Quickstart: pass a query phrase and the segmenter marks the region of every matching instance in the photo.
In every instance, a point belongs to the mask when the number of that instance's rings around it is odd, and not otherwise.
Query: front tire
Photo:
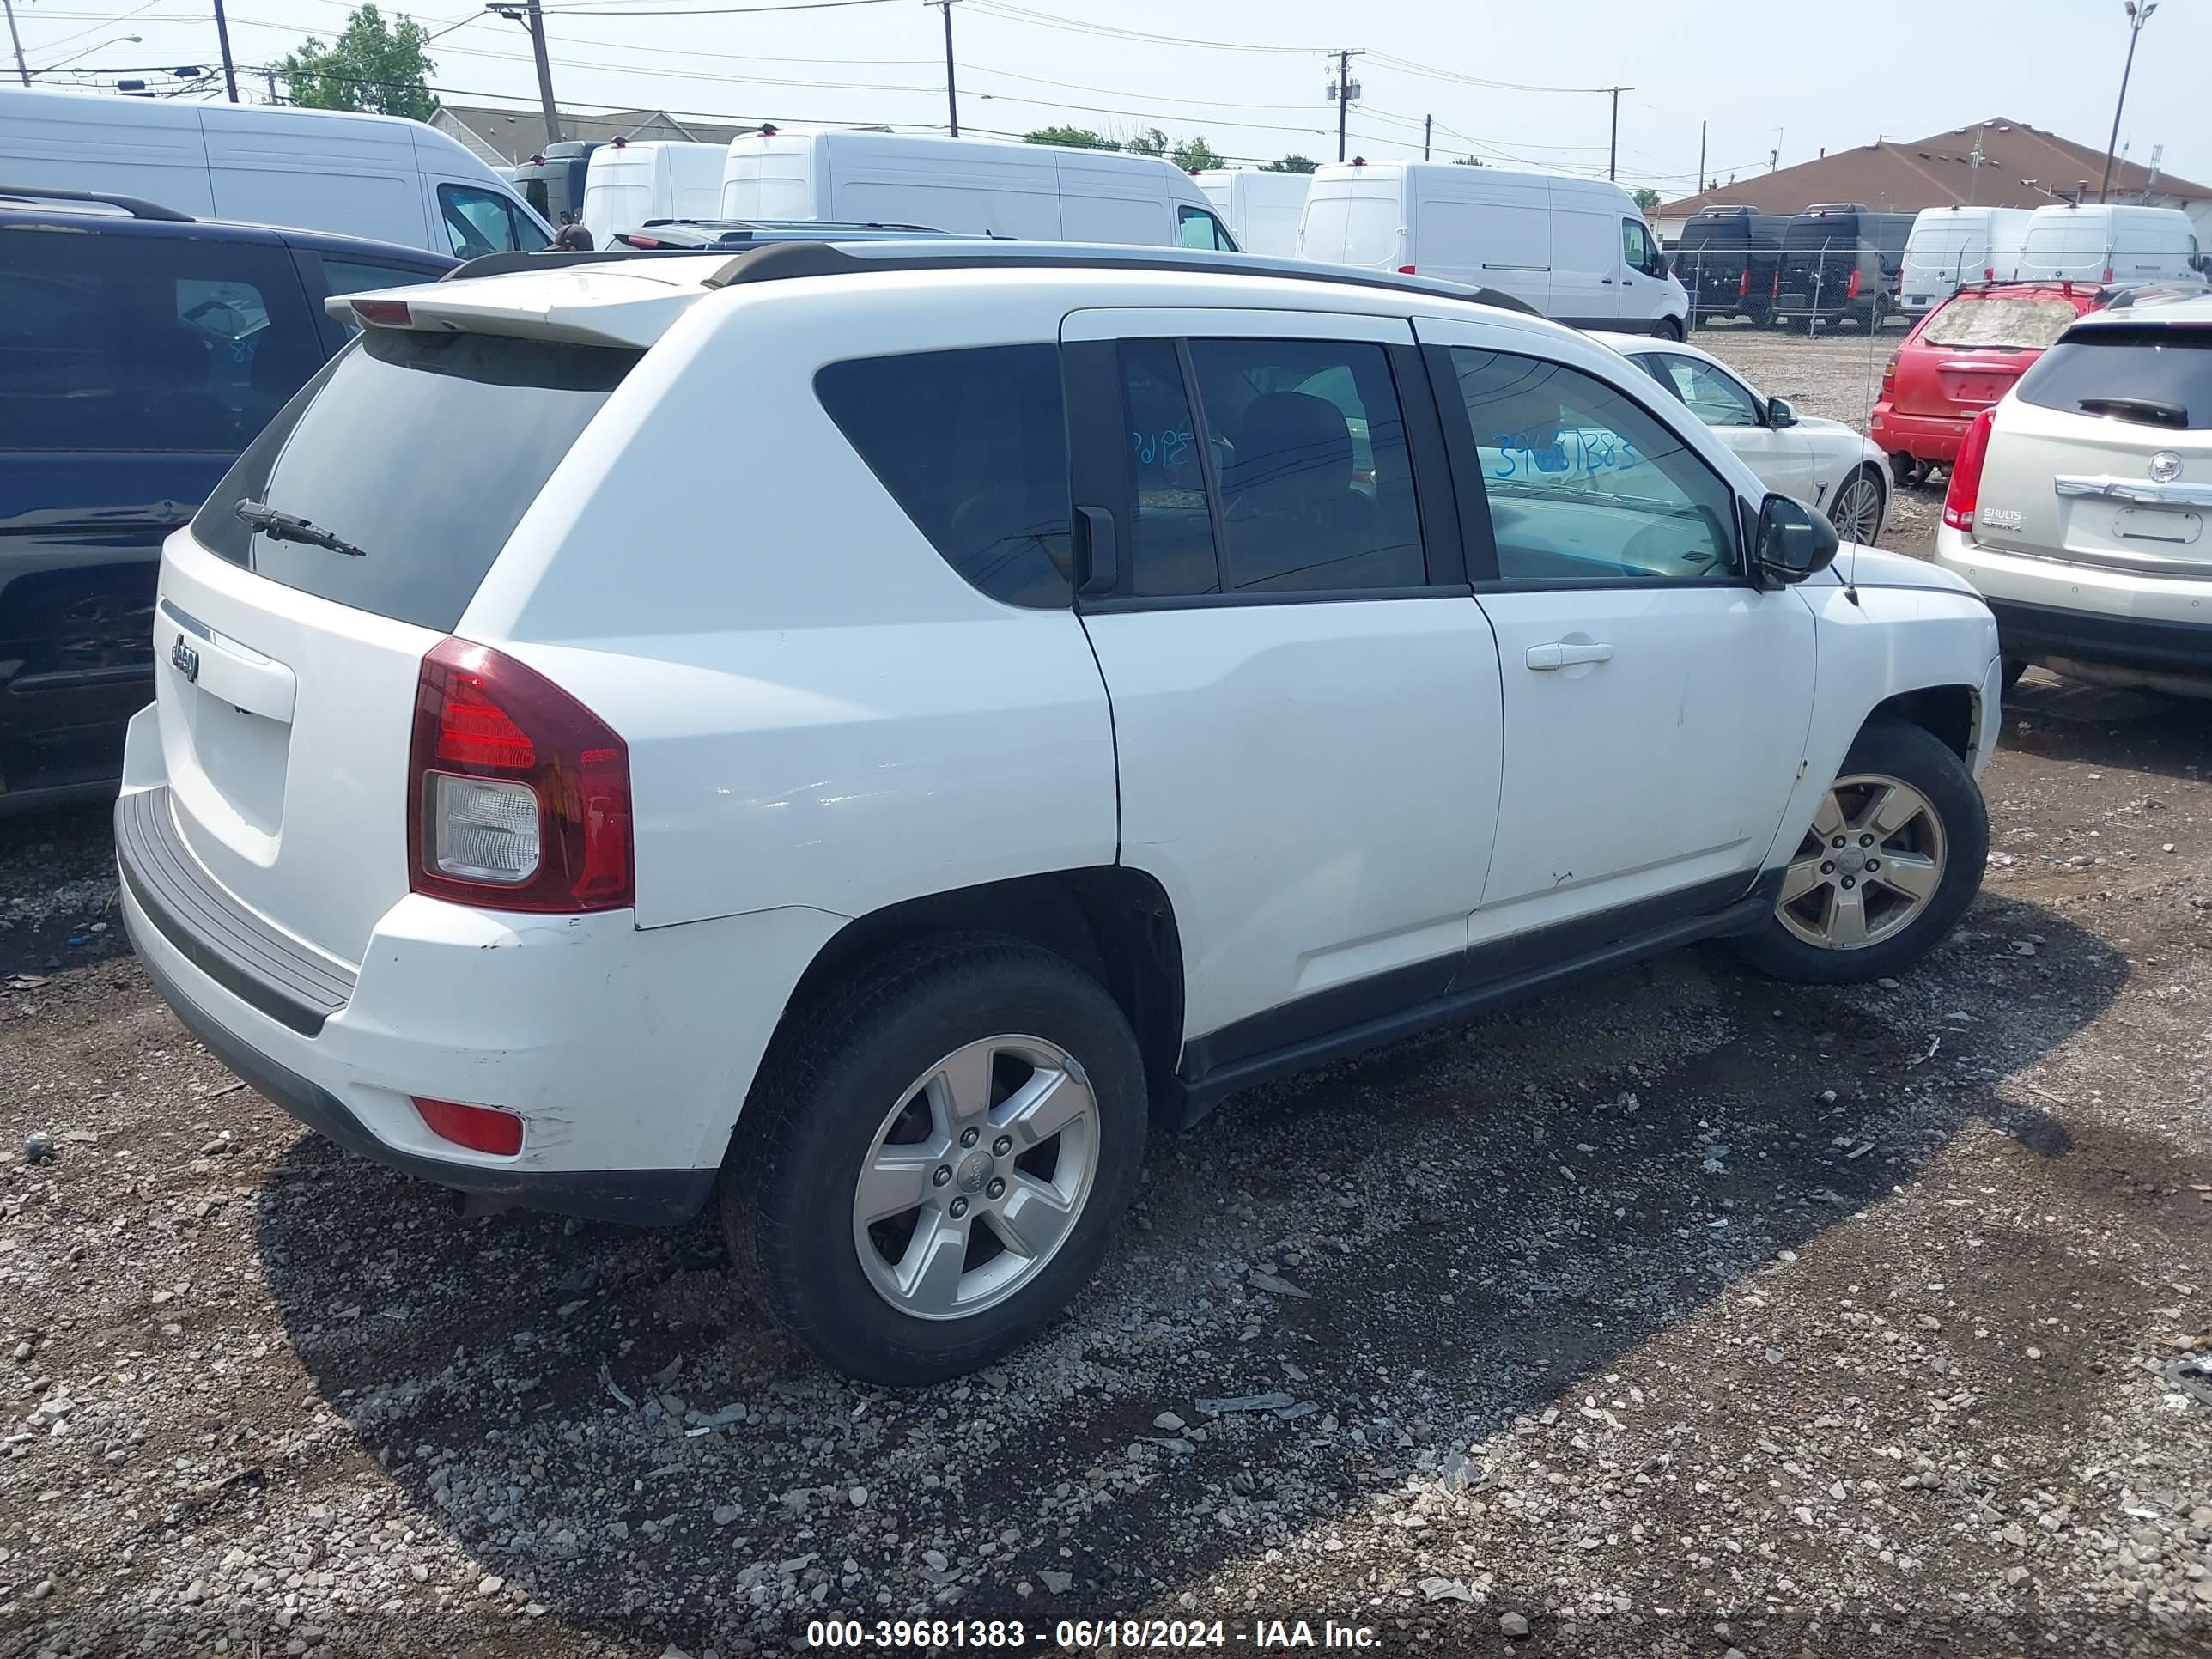
[[[1920,726],[1885,720],[1870,722],[1856,738],[1787,867],[1778,906],[1757,932],[1735,941],[1739,955],[1774,978],[1806,984],[1857,984],[1898,974],[1920,961],[1952,929],[1978,891],[1987,857],[1988,824],[1982,796],[1966,765],[1941,740]]]
[[[1831,499],[1830,520],[1842,540],[1873,546],[1881,533],[1887,509],[1887,492],[1875,468],[1863,465],[1846,475]]]
[[[1685,337],[1682,320],[1667,316],[1659,319],[1653,331],[1656,337],[1673,343],[1681,343]]]
[[[779,1036],[742,1116],[723,1182],[723,1218],[738,1278],[769,1318],[834,1370],[871,1382],[902,1388],[939,1382],[988,1364],[1035,1334],[1063,1310],[1094,1273],[1137,1183],[1149,1113],[1139,1045],[1119,1007],[1098,982],[1060,956],[1011,939],[966,934],[896,950],[817,1001]]]

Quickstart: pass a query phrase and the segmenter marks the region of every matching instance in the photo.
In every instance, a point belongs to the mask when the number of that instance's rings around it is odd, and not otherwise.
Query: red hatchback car
[[[1918,321],[1888,362],[1869,422],[1871,438],[1889,457],[1899,483],[1923,482],[1933,466],[1954,464],[1973,419],[1982,410],[2000,401],[2020,377],[2076,318],[2110,303],[2119,289],[2069,282],[2002,282],[1965,287]]]

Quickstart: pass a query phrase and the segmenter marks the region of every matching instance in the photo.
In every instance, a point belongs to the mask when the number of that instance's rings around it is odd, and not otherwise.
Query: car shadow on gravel
[[[1154,1144],[1138,1206],[1097,1284],[1039,1341],[966,1382],[903,1395],[831,1377],[729,1297],[711,1224],[653,1235],[521,1214],[465,1220],[448,1197],[304,1137],[278,1164],[258,1200],[260,1256],[287,1332],[321,1395],[412,1510],[479,1563],[444,1589],[470,1620],[531,1604],[577,1631],[700,1650],[796,1635],[810,1616],[1026,1615],[1030,1620],[1173,1606],[1173,1592],[1368,1505],[1373,1491],[1466,1479],[1468,1448],[1655,1337],[1751,1273],[1887,1199],[1962,1132],[2008,1135],[2032,1158],[2068,1158],[2069,1132],[2007,1079],[2064,1042],[2117,994],[2128,969],[2100,941],[2050,911],[1986,895],[1950,942],[1900,984],[1805,991],[1751,976],[1720,951],[1686,952],[1229,1103],[1194,1132]],[[1289,1408],[1209,1413],[1200,1396],[1286,1394]],[[506,1580],[494,1601],[478,1600],[476,1572]]]

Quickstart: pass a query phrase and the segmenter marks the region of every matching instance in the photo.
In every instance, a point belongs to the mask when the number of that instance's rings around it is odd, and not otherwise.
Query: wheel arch
[[[823,944],[801,975],[778,1024],[779,1036],[823,989],[885,951],[932,935],[981,932],[1017,938],[1063,957],[1101,982],[1121,1008],[1138,1039],[1156,1121],[1173,1121],[1183,1022],[1184,958],[1172,904],[1161,884],[1143,871],[1117,865],[1059,871],[924,895],[889,905],[849,921]]]
[[[1981,693],[1978,688],[1961,684],[1938,684],[1895,694],[1875,705],[1861,725],[1860,731],[1884,720],[1917,726],[1932,734],[1964,763],[1972,764],[1979,729]]]

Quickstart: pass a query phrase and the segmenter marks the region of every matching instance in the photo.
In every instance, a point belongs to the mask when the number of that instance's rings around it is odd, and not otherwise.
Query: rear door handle
[[[1528,647],[1525,659],[1527,666],[1534,672],[1553,672],[1569,666],[1603,663],[1612,659],[1614,647],[1606,643],[1582,643],[1553,642]]]

